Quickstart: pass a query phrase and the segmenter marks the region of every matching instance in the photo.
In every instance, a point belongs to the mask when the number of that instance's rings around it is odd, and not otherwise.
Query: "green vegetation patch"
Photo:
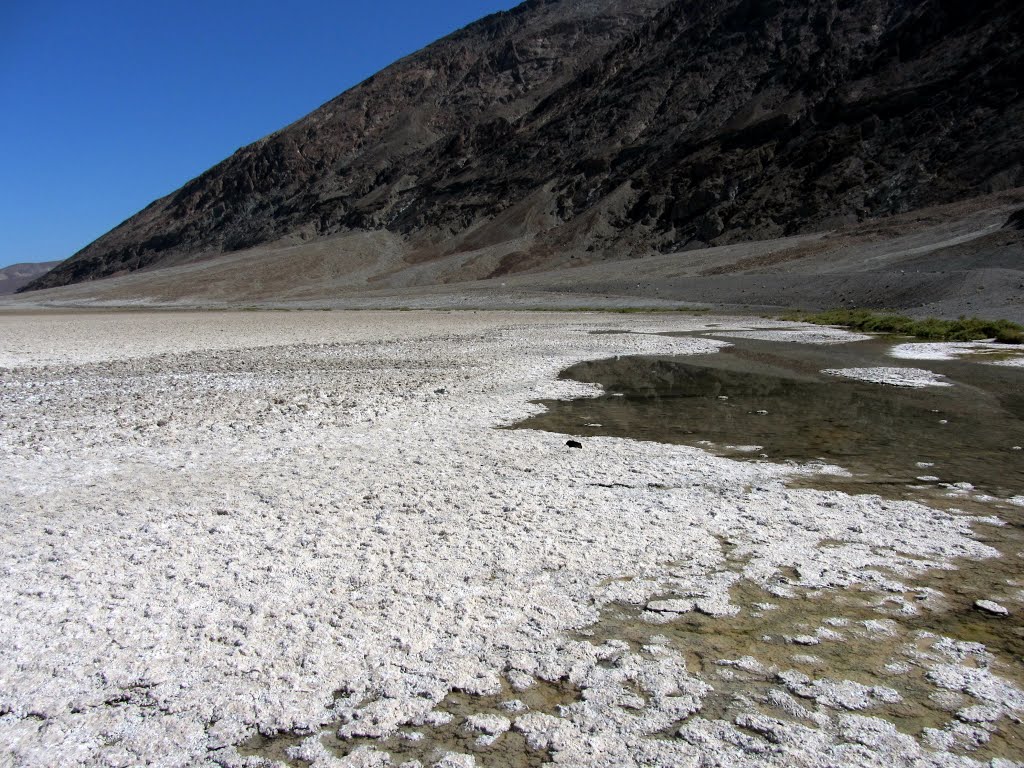
[[[796,312],[787,313],[782,319],[824,325],[838,325],[865,332],[901,334],[934,341],[972,341],[991,339],[1001,343],[1014,344],[1024,343],[1024,327],[1006,320],[986,320],[975,317],[969,318],[962,316],[954,321],[934,318],[919,320],[900,315],[876,312],[860,309],[838,309],[818,313]]]

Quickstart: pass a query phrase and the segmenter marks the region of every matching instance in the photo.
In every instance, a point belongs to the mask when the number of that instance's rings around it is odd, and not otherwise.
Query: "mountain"
[[[58,265],[61,261],[49,261],[47,262],[14,264],[4,268],[0,268],[0,295],[6,295],[14,293],[27,284],[45,274]]]
[[[1024,6],[1016,0],[980,0],[970,5],[949,0],[532,0],[510,11],[490,16],[398,62],[279,132],[252,144],[120,225],[26,288],[47,288],[150,268],[178,265],[255,247],[292,247],[354,232],[392,254],[389,273],[408,266],[421,282],[482,278],[813,232],[1024,185]],[[443,275],[420,266],[445,261],[456,265]]]

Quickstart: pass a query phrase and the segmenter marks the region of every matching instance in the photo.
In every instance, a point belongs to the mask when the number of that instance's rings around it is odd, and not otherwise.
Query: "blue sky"
[[[91,1],[8,0],[0,3],[0,267],[17,262],[65,259],[152,201],[170,192],[241,147],[289,123],[402,56],[484,15],[516,5],[516,0],[397,0],[310,2],[157,0]]]

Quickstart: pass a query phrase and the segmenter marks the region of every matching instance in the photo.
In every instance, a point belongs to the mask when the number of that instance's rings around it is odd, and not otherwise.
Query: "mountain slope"
[[[18,263],[0,269],[0,295],[12,294],[35,279],[45,274],[59,264],[59,261],[48,261],[50,262],[27,263]]]
[[[166,266],[280,240],[300,242],[349,231],[387,231],[400,237],[403,263],[424,263],[462,252],[493,249],[470,277],[482,277],[809,231],[1024,185],[1024,6],[1009,0],[980,0],[968,7],[950,0],[811,0],[674,0],[532,0],[507,13],[489,17],[397,63],[278,133],[244,149],[173,194],[156,202],[29,286],[50,287],[149,267]]]

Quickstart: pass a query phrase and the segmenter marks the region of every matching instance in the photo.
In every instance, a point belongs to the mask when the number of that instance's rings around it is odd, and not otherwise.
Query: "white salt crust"
[[[1005,366],[1017,367],[1024,366],[1024,351],[1019,346],[990,342],[946,342],[904,343],[893,346],[888,353],[896,359],[922,360],[950,360],[965,357],[976,361]],[[985,360],[987,355],[1012,355],[1006,359]]]
[[[734,338],[822,345],[841,344],[867,340],[873,337],[868,335],[851,332],[834,327],[788,323],[781,327],[768,325],[764,328],[745,330],[715,330],[714,335],[726,338]]]
[[[805,728],[751,711],[734,723],[690,718],[677,739],[656,735],[696,711],[710,687],[689,673],[682,655],[665,646],[648,655],[570,638],[612,600],[643,606],[670,588],[693,596],[694,608],[712,616],[733,614],[729,589],[740,578],[777,586],[780,569],[795,569],[802,587],[877,585],[899,592],[899,579],[959,557],[988,558],[996,553],[971,537],[970,518],[911,503],[785,487],[799,467],[732,461],[691,448],[607,438],[585,438],[583,450],[566,450],[564,435],[493,429],[538,411],[533,399],[596,394],[596,387],[556,380],[557,371],[576,361],[626,354],[710,352],[714,341],[645,335],[590,335],[589,330],[620,327],[646,332],[694,330],[705,320],[514,313],[349,313],[334,312],[0,316],[0,379],[0,764],[18,766],[260,766],[267,761],[241,757],[234,747],[255,733],[316,727],[345,717],[349,733],[377,736],[441,721],[434,707],[453,689],[480,694],[496,693],[502,673],[512,683],[566,677],[584,692],[582,700],[554,715],[517,710],[472,721],[482,736],[497,736],[508,725],[563,766],[976,765],[949,751],[964,734],[936,730],[930,749],[870,713],[890,693],[829,680],[785,682],[800,695],[865,709],[856,714],[814,715]],[[940,655],[922,661],[949,695],[966,692],[997,713],[970,710],[975,720],[1022,712],[1021,692],[994,674]],[[380,752],[337,759],[311,738],[298,752],[318,766],[383,764]],[[726,538],[744,565],[730,571],[721,547]],[[804,709],[780,687],[777,706]],[[444,764],[473,765],[471,756],[452,754]]]

